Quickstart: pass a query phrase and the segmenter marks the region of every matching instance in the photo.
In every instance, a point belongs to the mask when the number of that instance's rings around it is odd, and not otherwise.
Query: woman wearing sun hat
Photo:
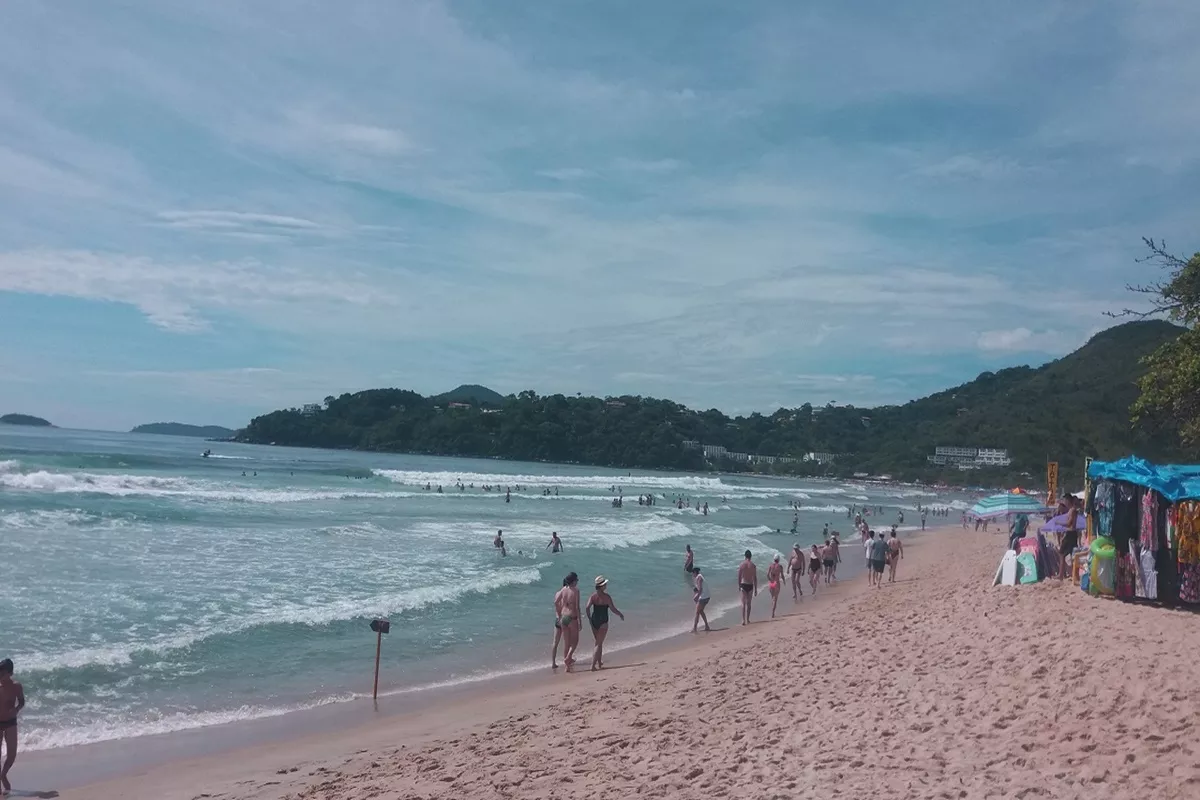
[[[607,590],[608,580],[601,574],[594,581],[595,591],[589,599],[585,611],[591,624],[595,641],[595,645],[591,669],[595,671],[603,667],[603,646],[607,633],[610,610],[624,621],[624,616],[617,608]]]

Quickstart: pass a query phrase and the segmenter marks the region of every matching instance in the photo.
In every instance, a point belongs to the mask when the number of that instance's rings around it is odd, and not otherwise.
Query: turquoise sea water
[[[713,607],[736,604],[733,570],[747,547],[764,568],[773,553],[818,540],[825,522],[846,532],[849,504],[883,505],[888,525],[903,508],[911,530],[917,502],[964,508],[966,498],[911,487],[626,471],[588,467],[248,446],[174,437],[0,427],[0,657],[11,656],[31,698],[24,720],[24,747],[40,749],[205,726],[349,700],[367,691],[375,644],[367,622],[379,614],[392,619],[392,633],[385,639],[381,691],[406,692],[547,666],[554,596],[566,571],[578,571],[585,594],[593,576],[603,573],[629,622],[613,622],[609,642],[614,648],[674,635],[690,625],[690,593],[681,569],[684,544],[691,544],[713,587]],[[671,504],[679,494],[709,506],[709,515]],[[552,531],[559,531],[567,551],[553,556],[545,549]],[[510,554],[503,559],[491,545],[501,528]],[[506,503],[503,491],[483,491],[483,485],[522,487]],[[800,502],[799,534],[791,536],[792,501]],[[637,496],[657,494],[658,506],[639,507]],[[610,504],[615,492],[625,495],[622,509]]]

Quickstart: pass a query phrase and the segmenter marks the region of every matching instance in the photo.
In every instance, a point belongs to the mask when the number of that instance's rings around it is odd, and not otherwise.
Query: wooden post
[[[382,630],[377,633],[377,648],[375,665],[373,695],[373,700],[377,700],[380,659],[382,635]]]

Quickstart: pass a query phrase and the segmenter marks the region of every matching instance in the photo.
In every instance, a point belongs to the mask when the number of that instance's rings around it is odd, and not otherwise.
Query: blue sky
[[[393,385],[430,393],[473,381],[507,391],[653,395],[736,413],[831,400],[866,405],[907,400],[1013,363],[1039,363],[1072,350],[1110,322],[1101,312],[1129,304],[1123,285],[1143,277],[1140,236],[1164,237],[1179,253],[1200,249],[1200,3],[1176,2],[675,2],[475,0],[471,2],[87,0],[4,0],[0,23],[0,410],[39,413],[61,425],[120,428],[157,419],[242,425],[254,414],[357,389]]]

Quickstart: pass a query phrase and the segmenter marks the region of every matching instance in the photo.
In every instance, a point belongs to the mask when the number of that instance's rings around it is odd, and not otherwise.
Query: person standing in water
[[[894,530],[888,543],[889,549],[889,575],[888,582],[895,582],[898,561],[903,558],[903,546]]]
[[[611,597],[607,592],[608,580],[602,575],[595,578],[595,591],[588,601],[586,612],[592,628],[595,641],[591,670],[596,671],[603,668],[603,646],[608,631],[609,609],[624,621],[624,615],[617,608]]]
[[[564,548],[560,539],[556,531],[552,533],[552,537],[546,549],[550,549],[552,553],[564,552]]]
[[[781,591],[784,569],[780,562],[780,555],[775,555],[773,561],[769,566],[767,572],[768,587],[772,602],[771,613],[771,618],[775,617],[778,598]]]
[[[790,557],[788,566],[793,592],[794,600],[799,600],[803,595],[801,578],[805,572],[805,557],[798,543],[793,544],[793,551]]]
[[[12,789],[8,776],[17,756],[18,742],[18,716],[26,704],[22,684],[13,680],[14,665],[11,659],[7,658],[0,662],[0,734],[2,738],[5,757],[0,772],[0,794],[8,795]]]
[[[558,625],[562,635],[563,645],[563,662],[568,672],[573,671],[576,650],[579,642],[581,626],[580,603],[580,594],[577,587],[578,577],[574,571],[565,577],[563,587],[556,596],[555,607],[558,614]]]
[[[493,543],[495,548],[500,550],[501,556],[507,556],[506,547],[502,537],[502,530],[499,529]]]
[[[752,560],[752,553],[749,549],[744,552],[744,561],[738,566],[737,577],[741,597],[742,619],[742,625],[749,625],[752,601],[758,590],[757,577],[757,569]]]
[[[699,567],[693,567],[692,574],[694,578],[694,601],[696,606],[692,632],[697,633],[699,621],[703,620],[707,633],[710,629],[705,610],[710,598],[708,587]]]
[[[690,575],[694,573],[694,554],[689,544],[685,546],[685,559],[683,568],[685,572]]]

